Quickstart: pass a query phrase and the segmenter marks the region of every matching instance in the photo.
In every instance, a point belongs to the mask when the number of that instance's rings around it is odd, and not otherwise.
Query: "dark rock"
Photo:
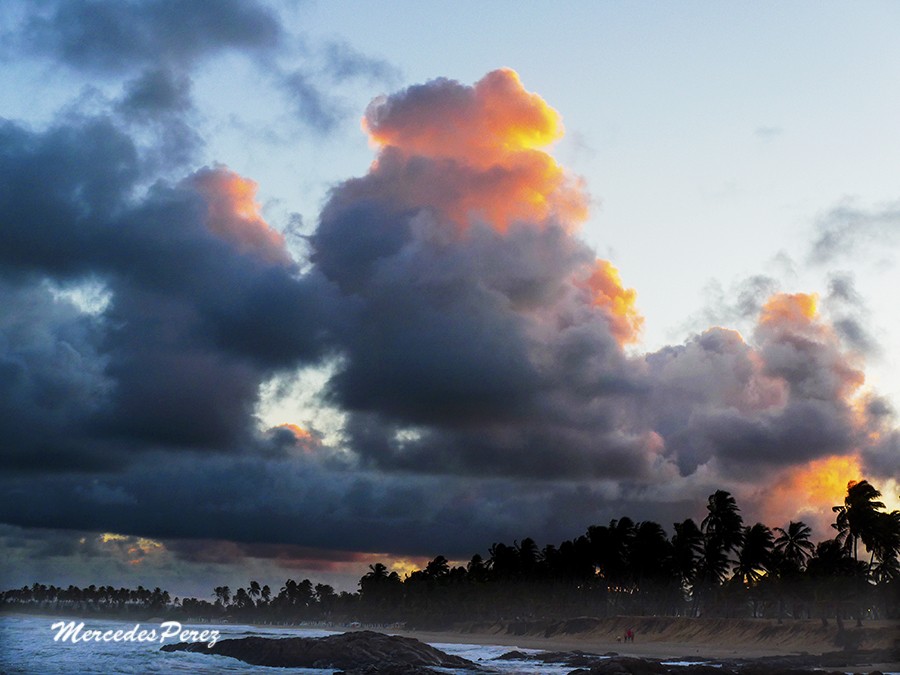
[[[533,655],[524,653],[517,650],[512,650],[514,651],[507,652],[495,658],[494,660],[518,660],[525,661],[532,660]]]
[[[467,668],[477,672],[483,670],[476,664],[466,659],[448,654],[412,638],[390,636],[370,631],[357,631],[320,638],[272,638],[254,637],[221,640],[209,649],[205,643],[180,643],[162,646],[161,650],[166,652],[183,651],[224,655],[255,665],[282,667],[330,668],[348,671],[354,675],[411,675],[430,674],[429,666],[452,668]],[[420,670],[411,670],[417,666]]]
[[[589,653],[578,650],[566,651],[545,651],[533,653],[524,653],[517,650],[513,650],[495,658],[492,660],[507,660],[546,663],[558,663],[574,667],[583,666],[591,666],[600,661],[602,657],[596,654]]]
[[[723,666],[716,666],[701,664],[695,664],[684,666],[673,666],[669,671],[671,674],[673,672],[679,675],[735,675],[735,671]]]
[[[336,671],[333,675],[445,675],[445,673],[435,670],[429,667],[409,665],[392,665],[373,665],[341,671]]]
[[[614,657],[602,661],[594,665],[589,669],[581,669],[574,671],[568,675],[666,675],[669,671],[667,667],[656,661],[630,657]]]

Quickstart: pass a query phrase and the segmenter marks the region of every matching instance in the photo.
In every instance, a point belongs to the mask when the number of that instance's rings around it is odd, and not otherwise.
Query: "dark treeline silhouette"
[[[850,482],[844,503],[835,507],[835,537],[813,545],[811,528],[801,521],[771,528],[761,523],[746,525],[734,497],[721,489],[708,498],[706,517],[698,525],[692,518],[674,524],[671,538],[658,523],[621,518],[590,527],[578,538],[540,547],[533,539],[491,545],[486,558],[476,553],[465,566],[454,566],[442,555],[403,579],[384,564],[375,562],[360,580],[358,593],[336,592],[330,585],[288,579],[277,593],[255,581],[232,592],[228,586],[216,587],[208,600],[170,598],[166,591],[89,586],[85,589],[38,585],[3,592],[0,607],[50,612],[173,615],[195,620],[228,620],[267,623],[404,623],[412,627],[437,627],[460,622],[628,615],[791,618],[796,619],[894,618],[900,617],[900,511],[886,512],[878,490],[866,481]]]

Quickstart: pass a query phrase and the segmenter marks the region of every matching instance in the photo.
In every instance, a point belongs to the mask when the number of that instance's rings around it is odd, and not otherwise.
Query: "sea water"
[[[84,631],[127,631],[135,627],[135,621],[20,615],[0,615],[0,673],[7,675],[16,674],[43,675],[193,673],[213,675],[217,673],[242,673],[290,675],[327,675],[333,669],[287,668],[273,668],[250,665],[226,656],[188,652],[161,652],[159,642],[117,641],[77,642],[54,640],[59,631],[51,627],[58,621],[84,623]],[[504,653],[515,650],[528,654],[539,651],[510,646],[438,643],[432,644],[446,653],[463,657],[504,675],[538,673],[549,675],[564,675],[575,669],[570,666],[496,659]],[[255,636],[275,638],[284,637],[321,637],[338,632],[306,628],[266,627],[231,624],[185,624],[184,629],[220,631],[218,640]],[[159,623],[143,622],[139,628],[161,632]],[[451,669],[439,669],[448,673],[465,673]],[[171,638],[168,643],[179,641]]]

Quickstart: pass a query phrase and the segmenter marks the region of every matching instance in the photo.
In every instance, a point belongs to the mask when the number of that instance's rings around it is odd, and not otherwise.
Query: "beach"
[[[773,657],[809,655],[813,657],[842,650],[838,643],[840,630],[833,620],[825,627],[820,620],[786,620],[781,624],[769,619],[713,619],[657,617],[619,617],[604,619],[584,618],[563,621],[505,622],[462,625],[446,631],[388,630],[392,634],[413,637],[429,644],[460,644],[503,645],[556,652],[579,650],[599,654],[614,652],[620,655],[654,659],[745,660]],[[856,628],[853,621],[846,621],[843,631],[858,640],[858,648],[862,652],[893,650],[893,659],[877,665],[884,671],[900,671],[900,620],[872,620],[863,622],[862,628]],[[629,627],[635,632],[634,642],[617,641]],[[860,665],[868,659],[863,656]]]

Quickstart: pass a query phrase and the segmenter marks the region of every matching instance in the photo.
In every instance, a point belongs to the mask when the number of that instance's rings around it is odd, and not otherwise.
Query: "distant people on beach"
[[[630,628],[625,632],[624,641],[627,642],[634,642],[634,631]]]

